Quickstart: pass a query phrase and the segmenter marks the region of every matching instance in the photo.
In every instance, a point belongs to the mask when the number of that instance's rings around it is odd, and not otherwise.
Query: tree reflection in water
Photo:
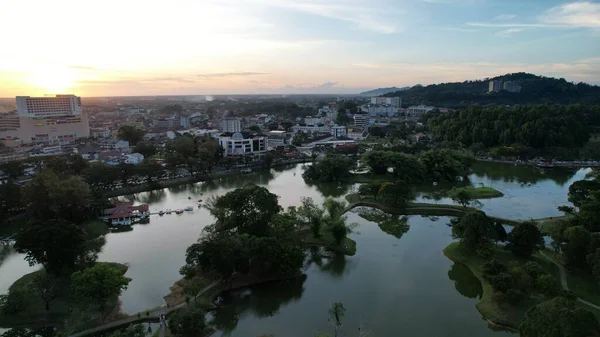
[[[319,267],[320,271],[328,273],[334,277],[339,278],[348,273],[352,269],[348,267],[352,266],[351,265],[344,254],[326,251],[321,248],[317,247],[311,247],[309,251],[307,264],[306,268],[313,264]]]
[[[462,295],[469,298],[478,298],[480,299],[483,293],[482,286],[480,282],[471,271],[469,268],[461,264],[455,263],[448,272],[448,276],[450,280],[454,281],[456,290]]]
[[[369,208],[363,208],[358,211],[358,215],[364,219],[373,222],[377,223],[379,227],[382,231],[399,239],[410,229],[410,225],[408,223],[408,217],[404,216],[389,214],[381,211],[377,209]]]
[[[270,282],[246,288],[226,292],[221,294],[220,306],[214,313],[211,324],[225,335],[229,336],[236,328],[239,320],[246,315],[251,314],[257,317],[271,317],[278,313],[279,309],[290,302],[300,300],[304,291],[304,283],[307,278],[306,274],[293,279],[282,281]]]

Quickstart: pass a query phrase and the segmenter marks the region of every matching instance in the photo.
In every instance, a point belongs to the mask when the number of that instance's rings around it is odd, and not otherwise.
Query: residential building
[[[316,126],[324,124],[324,122],[322,118],[320,117],[312,117],[308,116],[304,118],[304,124],[307,126]]]
[[[113,208],[105,209],[103,213],[102,219],[112,225],[130,225],[139,219],[147,218],[150,215],[149,206],[146,204],[135,206],[134,207],[132,202],[118,202]]]
[[[222,132],[233,133],[237,133],[241,132],[242,127],[241,126],[241,119],[237,118],[225,118],[219,122],[219,127]]]
[[[141,164],[144,160],[144,156],[142,154],[138,153],[131,153],[133,154],[128,154],[126,157],[125,163],[130,164],[137,165]]]
[[[297,132],[301,132],[313,134],[314,133],[330,133],[330,127],[326,125],[322,124],[320,126],[318,125],[296,125],[292,127],[292,131],[296,133]]]
[[[274,148],[278,146],[282,146],[286,144],[287,135],[286,131],[280,130],[272,130],[274,131],[269,131],[267,134],[267,146],[270,148]]]
[[[341,138],[347,138],[347,128],[344,126],[333,126],[335,127],[331,127],[331,132],[332,136],[336,139]]]
[[[347,133],[347,137],[350,139],[355,140],[362,140],[365,138],[364,134],[365,132],[361,129],[348,129]]]
[[[177,131],[178,134],[183,135],[187,133],[188,134],[194,137],[209,137],[218,138],[218,137],[222,132],[216,129],[203,129],[191,128],[193,129],[181,130]]]
[[[179,127],[180,123],[180,120],[179,120],[174,117],[163,117],[154,121],[154,127],[158,128],[167,129],[173,129]]]
[[[224,150],[224,156],[258,154],[266,152],[267,142],[267,138],[262,135],[237,132],[235,133],[224,133],[219,136],[219,143]]]
[[[190,118],[186,116],[180,116],[180,127],[185,128],[189,128],[190,126]]]
[[[406,110],[407,115],[412,116],[419,116],[429,112],[435,109],[435,107],[431,106],[419,105],[417,106],[411,106],[408,108]]]
[[[503,83],[503,90],[511,92],[516,93],[521,91],[521,87],[517,82],[513,81],[507,81]]]
[[[366,112],[372,117],[393,117],[397,116],[398,112],[398,108],[394,106],[390,105],[369,104],[369,105],[361,107],[362,112]]]
[[[120,140],[114,144],[114,150],[123,153],[128,153],[131,151],[129,142],[128,141]]]
[[[354,126],[361,128],[364,128],[368,123],[369,117],[368,115],[356,114],[354,116]]]
[[[500,92],[502,89],[502,81],[498,80],[491,80],[489,83],[488,93],[489,92]]]
[[[402,104],[402,99],[399,97],[372,97],[371,100],[371,104],[378,105],[390,105],[397,108],[400,108]]]
[[[16,97],[17,114],[7,114],[0,116],[0,140],[20,140],[21,144],[42,143],[64,143],[71,142],[79,138],[89,137],[90,133],[88,115],[83,110],[80,97],[72,95],[57,95],[53,97],[38,97],[20,96]]]
[[[0,164],[9,162],[25,160],[28,157],[26,153],[7,150],[8,151],[0,151]]]
[[[111,135],[111,130],[108,128],[91,128],[90,131],[90,137],[93,138],[109,138]]]

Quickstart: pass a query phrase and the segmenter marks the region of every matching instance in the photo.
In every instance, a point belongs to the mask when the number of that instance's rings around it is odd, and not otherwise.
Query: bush
[[[7,315],[11,315],[19,313],[25,309],[25,294],[21,291],[16,291],[14,290],[9,292],[9,294],[0,295],[0,310],[3,314]]]
[[[489,281],[491,277],[493,277],[501,273],[504,273],[508,271],[507,267],[506,266],[495,259],[492,259],[484,264],[483,267],[483,278]]]
[[[532,279],[537,280],[539,276],[543,275],[547,275],[547,273],[538,263],[534,262],[528,262],[522,267]]]
[[[559,294],[562,288],[556,278],[550,275],[540,275],[535,281],[535,288],[540,292],[545,295],[549,297],[553,297]]]
[[[498,275],[491,277],[489,281],[493,288],[495,292],[501,292],[506,293],[508,290],[512,288],[512,284],[513,282],[512,277],[510,274],[506,273],[502,272],[504,273],[499,273]]]
[[[511,269],[510,273],[513,281],[514,288],[525,291],[532,288],[534,284],[534,280],[522,267],[516,267]]]

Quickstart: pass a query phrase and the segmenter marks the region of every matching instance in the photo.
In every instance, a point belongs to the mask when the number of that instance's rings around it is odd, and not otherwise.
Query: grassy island
[[[464,191],[469,195],[471,199],[487,199],[503,197],[504,195],[503,193],[491,187],[483,186],[478,187],[472,186],[468,186],[466,187],[454,188],[444,194],[448,197],[454,198],[460,193]]]
[[[494,300],[494,290],[492,286],[483,276],[483,267],[487,260],[476,255],[462,248],[459,242],[453,242],[443,250],[444,255],[456,263],[460,263],[468,267],[479,280],[482,284],[483,294],[476,306],[484,319],[492,324],[513,329],[517,329],[525,314],[529,308],[538,303],[533,298],[537,296],[532,296],[528,299],[522,301],[517,304],[499,303]],[[544,270],[548,274],[559,278],[559,272],[555,265],[546,259],[538,253],[533,255],[529,258],[517,258],[510,252],[497,247],[492,251],[492,257],[510,268],[518,267],[522,267],[528,262],[534,262],[541,266]]]
[[[72,324],[71,329],[92,321],[96,324],[98,319],[103,319],[113,313],[118,312],[118,297],[110,298],[102,305],[103,310],[95,306],[88,306],[84,309],[72,296],[71,283],[68,279],[58,281],[53,286],[52,297],[47,311],[46,304],[40,293],[38,283],[48,275],[44,268],[26,275],[12,283],[5,301],[13,303],[9,306],[14,309],[14,313],[0,312],[0,326],[18,328],[18,327],[31,328],[42,327],[51,325],[62,326],[66,323]],[[123,276],[129,267],[122,264],[104,262],[100,262],[95,265],[107,265],[116,270]]]

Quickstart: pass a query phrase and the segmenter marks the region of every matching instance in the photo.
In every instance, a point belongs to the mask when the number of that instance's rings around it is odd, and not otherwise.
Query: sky
[[[69,93],[85,96],[250,94],[354,93],[379,87],[400,86],[480,79],[520,71],[555,77],[562,77],[570,81],[600,84],[600,1],[514,0],[100,0],[0,0],[0,97]]]

